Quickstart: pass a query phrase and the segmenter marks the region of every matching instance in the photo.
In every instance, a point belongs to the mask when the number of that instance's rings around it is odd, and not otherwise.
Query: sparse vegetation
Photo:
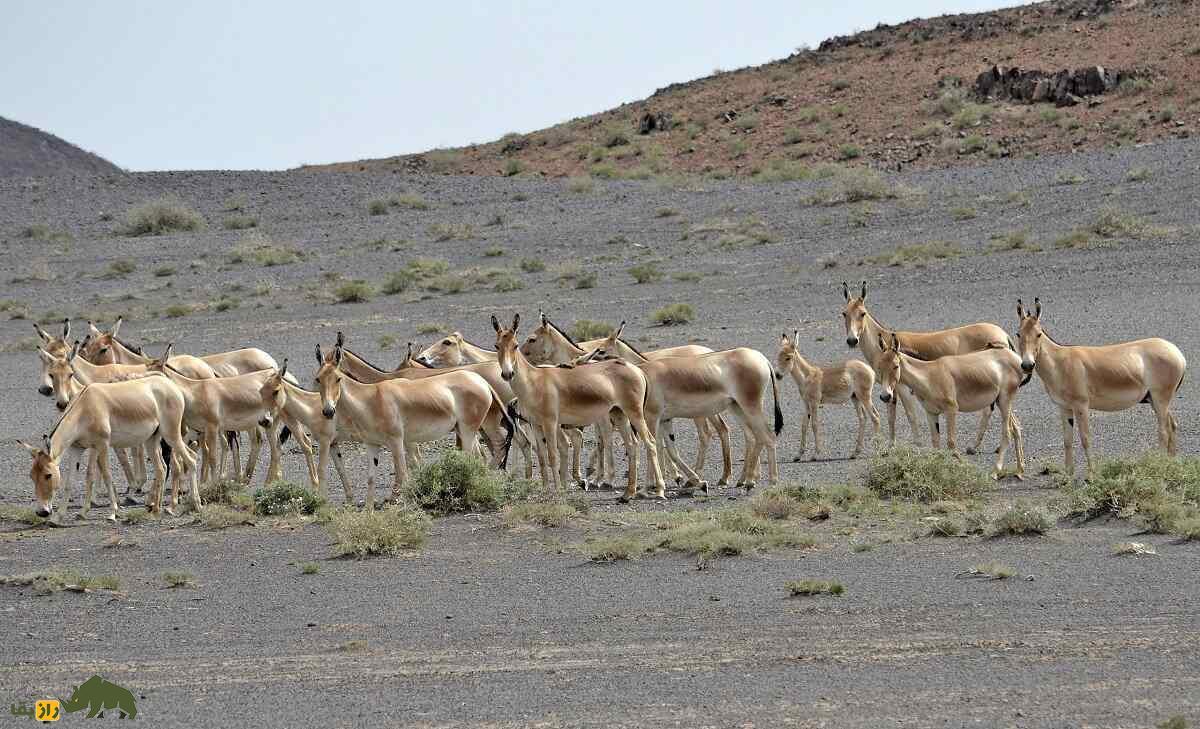
[[[1054,527],[1053,520],[1044,510],[1025,501],[1019,501],[1010,505],[996,515],[991,524],[990,533],[993,536],[1043,535]]]
[[[320,571],[320,564],[315,562],[306,562],[300,564],[301,572],[302,575],[317,575]]]
[[[408,498],[414,504],[435,514],[493,511],[499,508],[510,499],[511,495],[504,475],[488,467],[482,460],[457,450],[445,453],[436,460],[425,463],[412,472],[406,485]]]
[[[441,323],[422,323],[417,326],[416,330],[418,334],[439,334],[447,330]]]
[[[598,274],[594,271],[588,271],[577,276],[575,282],[575,289],[587,289],[594,288],[598,280]]]
[[[85,592],[97,590],[116,591],[120,586],[120,580],[114,576],[91,576],[69,569],[54,568],[16,575],[0,576],[0,586],[31,586],[35,595],[42,596],[61,591]]]
[[[1001,580],[1009,578],[1016,574],[1015,570],[1011,567],[1005,564],[997,562],[991,562],[973,566],[959,575],[963,577],[978,577],[996,580]]]
[[[119,259],[110,263],[101,277],[108,279],[121,278],[135,271],[137,267],[133,261],[126,259]]]
[[[616,535],[591,538],[585,541],[580,548],[584,555],[593,562],[611,562],[635,559],[654,551],[656,544],[648,538],[629,534]]]
[[[364,303],[370,301],[373,297],[375,293],[374,289],[368,282],[361,280],[355,280],[344,283],[337,287],[334,293],[338,303]]]
[[[1142,182],[1148,180],[1152,177],[1152,172],[1149,168],[1143,167],[1130,169],[1126,175],[1126,180],[1130,182]]]
[[[373,216],[377,216],[386,215],[391,211],[387,201],[382,199],[376,199],[368,202],[368,213]]]
[[[177,271],[173,266],[161,266],[154,269],[153,275],[160,278],[169,277],[175,275]]]
[[[339,509],[331,514],[327,527],[334,540],[334,553],[340,556],[351,556],[359,559],[374,555],[395,555],[407,550],[419,549],[425,542],[431,522],[429,516],[419,509],[401,506],[389,506],[382,509],[359,511],[352,508]]]
[[[182,571],[167,571],[163,573],[162,578],[167,588],[171,589],[188,588],[196,587],[193,575],[190,573]]]
[[[1087,178],[1076,172],[1065,171],[1057,175],[1053,184],[1061,186],[1082,184]]]
[[[992,241],[989,245],[989,250],[996,251],[1028,251],[1033,252],[1040,251],[1041,247],[1029,240],[1029,232],[1024,230],[1018,230],[1003,234],[998,234],[992,237]]]
[[[653,283],[661,280],[664,276],[663,272],[658,267],[654,262],[648,262],[632,266],[628,271],[637,284]]]
[[[536,273],[546,271],[546,263],[540,259],[530,258],[523,258],[519,265],[521,270],[527,273]]]
[[[505,255],[505,249],[497,247],[493,247],[485,250],[482,254],[486,257],[500,257]]]
[[[197,520],[207,529],[223,529],[238,526],[255,524],[255,518],[251,513],[220,503],[204,503],[197,515]]]
[[[163,198],[133,207],[127,212],[125,222],[120,231],[125,236],[163,235],[167,233],[198,230],[204,224],[200,215],[179,201]]]
[[[469,240],[479,237],[471,224],[464,223],[444,224],[433,224],[428,227],[428,232],[431,238],[437,242],[442,242],[452,240]]]
[[[685,324],[689,323],[695,316],[693,308],[689,305],[685,303],[675,303],[663,307],[655,311],[652,317],[652,321],[657,324],[663,326],[671,326]]]
[[[166,307],[163,311],[163,315],[168,318],[180,318],[188,316],[194,311],[194,307],[192,305],[184,304],[173,304]]]
[[[861,157],[862,153],[862,149],[858,145],[847,143],[840,145],[838,149],[838,158],[842,160],[852,160]]]
[[[989,489],[988,476],[970,461],[960,460],[946,450],[931,450],[898,443],[886,452],[873,456],[864,474],[863,485],[881,497],[929,503],[937,501],[977,498]]]
[[[736,249],[742,247],[776,242],[778,238],[770,229],[769,224],[758,215],[748,215],[737,219],[727,217],[711,218],[698,225],[693,226],[686,231],[685,238],[717,235],[717,245],[724,249]]]
[[[559,527],[566,526],[570,520],[580,515],[574,506],[561,502],[525,502],[512,505],[507,508],[504,518],[506,525],[511,528],[516,526],[532,524],[544,527]]]
[[[863,168],[853,168],[835,174],[832,184],[816,192],[809,200],[813,204],[829,206],[871,200],[883,200],[898,198],[903,190],[893,185],[876,172]]]
[[[955,243],[943,241],[931,241],[898,246],[892,251],[883,253],[869,258],[869,262],[890,266],[923,265],[932,261],[960,257],[963,253],[962,249]]]
[[[493,278],[493,291],[503,293],[520,290],[525,288],[523,281],[518,277],[510,273],[504,273]]]
[[[228,230],[242,230],[256,228],[258,224],[257,218],[248,216],[232,216],[225,219],[221,225]]]
[[[324,504],[324,500],[303,487],[293,483],[277,480],[255,491],[253,498],[255,513],[263,516],[298,515],[310,515],[316,512],[318,508]]]
[[[250,233],[236,246],[232,249],[227,259],[230,264],[237,264],[251,262],[264,267],[272,267],[290,264],[300,260],[302,254],[296,249],[288,246],[277,244],[268,237],[260,233]]]
[[[951,209],[951,215],[955,220],[962,221],[973,219],[977,217],[977,213],[975,209],[967,206],[961,206]]]
[[[785,586],[791,597],[827,595],[832,596],[842,596],[844,592],[844,587],[840,582],[819,580],[788,581]]]
[[[1174,458],[1155,452],[1138,458],[1123,458],[1101,461],[1087,480],[1079,484],[1072,484],[1065,495],[1066,508],[1073,516],[1085,518],[1107,515],[1133,519],[1149,532],[1175,534],[1191,540],[1200,538],[1200,468],[1200,458],[1188,457]]]
[[[576,176],[568,179],[567,184],[568,191],[578,194],[589,193],[594,190],[595,184],[591,177],[583,176]]]

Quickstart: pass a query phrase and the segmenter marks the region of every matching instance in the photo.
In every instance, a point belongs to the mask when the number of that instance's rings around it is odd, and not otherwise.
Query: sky
[[[668,84],[785,57],[804,44],[815,48],[825,38],[911,18],[990,9],[1012,3],[989,0],[720,0],[494,1],[226,0],[175,3],[169,0],[5,0],[0,31],[0,115],[58,135],[129,170],[198,169],[282,169],[308,164],[379,157],[494,140],[509,132],[528,132],[645,97]]]

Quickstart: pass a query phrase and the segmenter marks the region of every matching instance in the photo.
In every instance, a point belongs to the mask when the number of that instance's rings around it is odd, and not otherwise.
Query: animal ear
[[[77,341],[75,341],[68,355],[67,360],[69,364],[75,359],[78,354],[80,347],[80,343]]]
[[[40,347],[39,347],[37,351],[40,359],[47,364],[52,364],[54,360],[53,356]]]
[[[53,338],[50,334],[45,331],[34,321],[33,326],[36,332],[41,339],[46,342],[50,342]]]
[[[792,342],[794,348],[797,345],[798,341],[798,328],[793,329],[793,335]]]
[[[288,360],[286,357],[283,362],[282,366],[278,371],[278,376],[282,379],[286,375],[288,367]]]
[[[413,344],[411,341],[407,343],[407,350],[405,358],[406,361],[411,361],[413,356]]]
[[[109,333],[113,337],[117,336],[123,320],[123,316],[119,316]]]
[[[36,455],[41,451],[38,448],[18,439],[16,443],[27,450],[32,454]]]
[[[494,330],[499,334],[501,327],[497,318],[493,313],[491,319]]]
[[[315,348],[315,356],[319,366],[324,365],[324,359],[322,350],[320,344],[318,343]]]
[[[165,364],[170,357],[173,350],[174,343],[172,341],[166,345],[161,359]]]
[[[1035,302],[1035,315],[1034,313],[1035,319],[1040,320],[1040,316],[1042,309],[1039,297],[1035,297],[1034,304]]]
[[[849,302],[850,296],[848,285],[846,281],[842,281],[843,288],[843,292],[845,300]]]
[[[782,333],[781,336],[781,346],[784,347],[790,346],[791,343],[786,333]]]
[[[512,323],[511,330],[515,333],[519,327],[520,315],[519,313],[515,313],[513,319]]]
[[[887,348],[882,332],[877,334],[879,347],[882,350],[886,350]]]
[[[335,347],[333,354],[333,362],[335,366],[339,366],[343,356],[343,347],[338,343]]]
[[[62,338],[65,340],[69,338],[71,330],[71,324],[69,318],[64,318],[63,323],[63,329]]]
[[[623,332],[623,330],[626,324],[626,321],[622,320],[617,328],[611,337],[615,340],[620,338]]]
[[[864,279],[861,284],[861,299],[865,302],[867,295],[867,283]]]
[[[335,347],[343,347],[345,343],[344,335],[342,331],[338,331],[335,342]]]
[[[44,433],[42,437],[43,443],[43,449],[46,454],[50,454],[51,450],[51,443],[49,435]]]
[[[1018,298],[1017,303],[1017,310],[1018,322],[1022,321],[1025,317],[1025,313],[1022,300]]]
[[[548,322],[547,318],[544,311],[539,310],[540,323],[543,327],[547,326]]]
[[[897,334],[893,332],[892,337],[892,347],[899,353],[899,345],[898,338]]]
[[[87,323],[89,330],[89,336],[94,336],[98,337],[102,335],[102,332],[97,328],[93,322],[89,320]]]

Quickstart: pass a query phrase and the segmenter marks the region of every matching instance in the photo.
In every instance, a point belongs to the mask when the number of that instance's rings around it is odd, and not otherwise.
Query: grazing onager
[[[859,426],[856,444],[849,458],[856,458],[862,453],[868,417],[872,423],[874,436],[879,434],[880,418],[871,398],[875,380],[874,370],[863,361],[854,359],[830,366],[819,366],[809,363],[798,350],[798,328],[790,340],[786,334],[782,334],[776,364],[776,377],[780,379],[790,373],[797,385],[806,410],[800,433],[800,451],[795,461],[802,460],[806,447],[807,432],[811,429],[814,443],[814,454],[820,454],[822,450],[819,422],[820,405],[851,403],[856,411]]]
[[[1005,332],[999,325],[983,322],[947,329],[924,332],[899,331],[888,328],[872,316],[866,307],[867,285],[863,280],[859,297],[852,297],[847,283],[843,281],[843,292],[846,304],[842,313],[846,334],[847,345],[851,348],[860,347],[867,362],[872,364],[876,362],[881,351],[877,345],[880,335],[887,338],[894,334],[898,337],[903,352],[912,357],[927,361],[950,355],[959,355],[992,348],[1016,350]],[[915,416],[916,408],[911,396],[903,387],[896,391],[910,425],[915,441],[919,432]],[[894,400],[888,403],[889,444],[895,444],[896,405]],[[876,379],[882,379],[882,372],[876,370]]]
[[[612,409],[618,408],[629,421],[637,438],[641,440],[646,450],[658,497],[665,499],[665,485],[661,473],[653,426],[647,423],[644,412],[648,389],[647,377],[638,369],[618,360],[572,368],[538,367],[530,363],[518,348],[517,334],[520,318],[516,313],[510,327],[502,327],[494,314],[491,320],[497,336],[496,346],[502,377],[509,382],[527,416],[540,428],[541,436],[537,441],[544,485],[562,492],[563,485],[557,466],[558,451],[546,439],[556,438],[560,425],[591,425],[607,420]],[[630,465],[627,488],[621,500],[627,500],[637,496],[637,448],[627,443]]]
[[[1064,463],[1068,478],[1074,475],[1074,430],[1077,426],[1089,473],[1093,468],[1089,411],[1093,409],[1110,412],[1121,411],[1141,403],[1151,404],[1157,419],[1159,444],[1171,457],[1177,453],[1177,420],[1170,410],[1171,401],[1181,386],[1186,369],[1186,359],[1173,343],[1161,338],[1151,338],[1110,345],[1090,346],[1061,345],[1044,331],[1040,318],[1042,308],[1039,299],[1035,298],[1033,311],[1026,311],[1018,299],[1020,365],[1027,376],[1036,372],[1051,400],[1059,407],[1064,443]]]
[[[107,449],[143,446],[152,456],[155,469],[155,486],[146,504],[153,513],[162,505],[165,465],[159,448],[164,439],[171,448],[171,456],[175,465],[173,506],[177,503],[178,484],[184,473],[191,472],[191,496],[194,508],[201,508],[195,468],[196,458],[182,439],[183,394],[164,377],[151,376],[129,381],[87,385],[74,399],[51,433],[43,438],[43,449],[22,443],[33,455],[32,475],[38,514],[46,518],[53,512],[55,496],[61,487],[69,490],[69,475],[73,466],[76,470],[86,448],[91,450],[90,461],[96,461],[110,497],[110,519],[115,521],[117,513],[116,493],[109,475]],[[73,457],[65,479],[59,465],[64,451],[72,450]],[[83,505],[83,516],[87,516],[91,503],[91,478],[86,483]]]
[[[477,435],[493,408],[504,409],[504,404],[484,379],[475,373],[463,371],[451,372],[421,380],[394,379],[376,383],[361,383],[344,374],[338,367],[343,360],[343,348],[336,345],[332,355],[327,362],[318,343],[315,351],[319,367],[316,378],[322,398],[322,415],[328,419],[338,418],[339,431],[344,427],[367,446],[369,462],[367,504],[374,509],[374,492],[379,449],[386,446],[392,453],[395,472],[393,498],[400,498],[408,472],[408,454],[420,443],[439,439],[455,431],[460,449],[471,455],[480,456]]]
[[[1001,476],[1010,434],[1014,442],[1017,462],[1016,478],[1024,479],[1024,445],[1020,424],[1013,412],[1013,402],[1019,388],[1025,380],[1018,355],[1009,349],[991,349],[960,355],[944,356],[932,361],[923,361],[903,353],[898,337],[893,333],[887,341],[880,334],[877,343],[881,351],[874,368],[881,373],[881,401],[889,402],[902,384],[910,389],[920,401],[927,414],[933,448],[940,448],[939,414],[945,414],[947,429],[947,448],[957,452],[957,413],[983,411],[974,450],[978,450],[986,430],[992,409],[998,405],[1001,413],[1001,438],[992,475],[995,480]]]

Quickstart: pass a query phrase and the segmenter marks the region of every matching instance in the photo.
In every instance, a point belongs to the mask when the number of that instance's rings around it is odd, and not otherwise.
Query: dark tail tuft
[[[502,416],[502,426],[505,431],[505,437],[500,464],[501,470],[507,470],[507,463],[514,435],[516,425],[502,406],[501,408]]]
[[[230,448],[232,448],[236,445],[240,445],[239,433],[236,431],[226,431],[225,436]]]
[[[286,424],[282,426],[279,437],[279,442],[282,446],[289,438],[291,434],[290,428]]]
[[[779,404],[778,391],[778,380],[775,376],[774,368],[772,368],[770,378],[772,387],[774,404],[774,432],[777,437],[782,432],[784,425],[784,420],[782,411]]]
[[[164,482],[170,478],[172,463],[172,449],[166,440],[160,440],[160,449],[165,465],[165,469]]]

